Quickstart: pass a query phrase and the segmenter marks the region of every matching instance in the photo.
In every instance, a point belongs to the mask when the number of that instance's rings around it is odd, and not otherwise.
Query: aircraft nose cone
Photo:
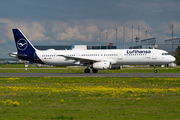
[[[175,57],[171,56],[171,61],[174,62],[176,60]]]

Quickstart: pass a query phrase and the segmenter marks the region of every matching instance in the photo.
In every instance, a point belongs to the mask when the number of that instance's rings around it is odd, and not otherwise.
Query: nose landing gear
[[[154,65],[154,73],[158,73],[158,71],[156,69],[156,65]]]

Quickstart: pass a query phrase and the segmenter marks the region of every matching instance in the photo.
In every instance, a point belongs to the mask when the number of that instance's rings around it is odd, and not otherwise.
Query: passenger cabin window
[[[169,55],[169,53],[162,53],[162,55]]]

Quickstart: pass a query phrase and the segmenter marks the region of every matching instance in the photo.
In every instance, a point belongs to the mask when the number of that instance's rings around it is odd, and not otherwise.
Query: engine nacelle
[[[101,70],[110,69],[111,67],[111,66],[110,62],[95,62],[92,67],[94,68],[92,69]]]

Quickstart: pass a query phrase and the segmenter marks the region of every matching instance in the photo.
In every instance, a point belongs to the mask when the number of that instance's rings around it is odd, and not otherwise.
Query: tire
[[[158,73],[158,71],[156,70],[154,70],[154,73]]]
[[[90,73],[90,69],[87,68],[83,71],[86,73]]]
[[[99,71],[95,69],[92,70],[93,73],[97,73]]]

